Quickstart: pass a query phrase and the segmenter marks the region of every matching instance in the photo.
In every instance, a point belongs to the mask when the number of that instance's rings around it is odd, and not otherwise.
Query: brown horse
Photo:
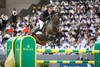
[[[36,39],[37,43],[39,43],[41,45],[47,45],[45,44],[49,41],[54,41],[55,38],[57,38],[58,29],[59,23],[60,25],[59,16],[57,12],[55,15],[54,13],[54,15],[49,22],[45,25],[44,29],[43,34],[36,35],[32,36]]]

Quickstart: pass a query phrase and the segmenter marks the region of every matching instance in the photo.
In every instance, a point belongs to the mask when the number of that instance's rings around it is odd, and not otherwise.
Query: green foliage
[[[4,67],[4,62],[0,62],[0,66],[3,67]]]
[[[42,63],[38,65],[41,67],[48,67],[48,63]]]

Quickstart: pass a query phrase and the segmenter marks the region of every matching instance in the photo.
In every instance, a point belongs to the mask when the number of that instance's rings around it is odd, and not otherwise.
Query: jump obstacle
[[[26,36],[22,37],[14,37],[10,38],[7,42],[7,57],[9,54],[11,49],[15,50],[14,51],[14,54],[16,63],[16,67],[36,67],[36,63],[67,63],[65,64],[71,63],[82,64],[83,63],[94,64],[95,67],[100,67],[100,41],[99,39],[96,43],[95,41],[95,48],[94,49],[96,50],[54,50],[48,49],[44,50],[40,49],[36,50],[36,40],[31,36]],[[54,60],[36,60],[36,52],[39,52],[44,53],[45,52],[56,53],[60,52],[61,53],[74,53],[72,52],[77,53],[91,53],[95,54],[95,60],[93,61],[66,61],[56,60],[58,61]]]
[[[100,50],[66,50],[62,49],[58,50],[52,49],[48,49],[42,50],[44,49],[38,49],[37,52],[44,53],[44,52],[57,53],[100,53]]]
[[[51,61],[45,60],[38,60],[35,62],[40,63],[67,63],[65,64],[71,63],[82,64],[83,63],[94,64],[94,61],[63,61],[57,60],[59,61],[49,60]]]

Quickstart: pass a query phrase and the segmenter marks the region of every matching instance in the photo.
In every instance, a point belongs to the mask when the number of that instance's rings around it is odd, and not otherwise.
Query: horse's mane
[[[55,13],[51,19],[48,23],[52,23],[56,25],[58,25],[60,21],[59,22],[59,17],[58,13]]]
[[[53,28],[56,29],[55,27],[58,27],[56,26],[60,24],[58,13],[55,13],[47,23],[44,28],[43,32],[47,31],[46,30],[47,25],[52,25]]]

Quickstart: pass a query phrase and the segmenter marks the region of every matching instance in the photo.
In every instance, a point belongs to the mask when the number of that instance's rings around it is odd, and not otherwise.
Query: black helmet
[[[46,6],[48,7],[46,8],[50,8],[54,7],[50,4]]]

